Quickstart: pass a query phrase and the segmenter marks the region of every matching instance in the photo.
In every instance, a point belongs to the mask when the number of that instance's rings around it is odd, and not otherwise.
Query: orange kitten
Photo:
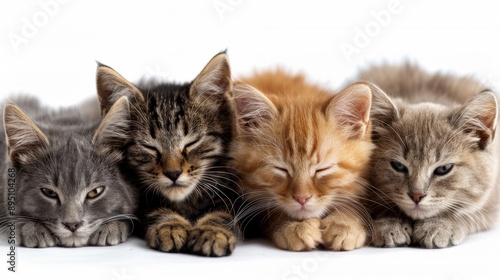
[[[243,80],[234,86],[234,101],[237,117],[237,136],[231,155],[234,159],[234,167],[240,173],[246,201],[240,213],[240,219],[244,220],[262,213],[261,230],[280,248],[295,251],[315,249],[320,243],[331,250],[350,250],[364,246],[367,236],[366,213],[360,201],[366,189],[362,176],[367,167],[373,147],[370,138],[370,121],[371,91],[367,83],[355,83],[334,96],[317,86],[307,83],[302,75],[293,76],[278,70],[258,74]]]

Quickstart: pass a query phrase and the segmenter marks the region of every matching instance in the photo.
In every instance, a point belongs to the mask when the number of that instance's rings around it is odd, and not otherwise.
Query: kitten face
[[[248,198],[273,211],[279,209],[295,219],[319,218],[335,208],[340,209],[355,202],[364,192],[361,176],[365,165],[369,161],[372,145],[366,131],[368,119],[364,117],[370,105],[370,92],[361,86],[354,86],[334,97],[313,92],[304,92],[304,96],[316,94],[312,99],[288,99],[282,96],[272,96],[268,99],[255,89],[243,85],[235,88],[235,101],[239,115],[240,133],[233,152],[238,171],[242,173],[244,190]]]
[[[136,175],[140,184],[147,187],[147,192],[159,193],[172,201],[182,201],[193,193],[202,194],[215,189],[217,181],[226,174],[220,173],[219,169],[224,168],[229,144],[232,139],[233,122],[232,117],[232,109],[229,102],[229,93],[231,89],[231,80],[228,61],[225,54],[219,54],[212,59],[192,83],[182,85],[170,84],[144,84],[138,89],[109,67],[103,66],[98,69],[98,89],[104,112],[109,104],[113,104],[113,100],[121,96],[130,96],[134,101],[133,115],[135,119],[132,131],[132,140],[126,151],[127,168]]]
[[[414,219],[424,219],[445,213],[453,213],[458,216],[480,209],[485,202],[491,190],[492,175],[490,171],[491,154],[489,144],[493,135],[496,116],[495,98],[490,93],[482,93],[463,106],[447,107],[430,103],[408,104],[399,101],[393,105],[387,105],[384,113],[378,116],[374,126],[376,149],[374,153],[372,178],[374,184],[384,196],[397,205],[405,214]],[[387,110],[390,106],[395,106],[391,109]]]
[[[133,213],[132,198],[126,191],[126,185],[122,180],[115,166],[111,163],[100,160],[94,153],[91,146],[83,144],[89,139],[76,139],[70,136],[65,143],[58,147],[53,147],[42,159],[22,167],[18,173],[18,182],[17,195],[19,199],[19,215],[28,217],[32,220],[40,221],[57,237],[61,246],[72,247],[85,246],[91,235],[104,223],[109,219],[124,213]]]
[[[128,116],[128,103],[124,100],[119,100],[111,113],[99,126],[83,124],[60,127],[54,124],[35,125],[16,105],[7,105],[5,112],[5,128],[9,150],[10,163],[16,170],[16,193],[17,203],[16,214],[20,223],[21,236],[28,234],[38,234],[30,231],[29,226],[23,224],[23,220],[43,224],[57,239],[58,245],[68,247],[86,246],[93,233],[107,222],[120,219],[129,219],[136,207],[136,194],[122,179],[118,169],[117,161],[121,159],[120,153],[112,152],[117,139],[124,137],[124,121]]]
[[[293,218],[302,219],[321,217],[330,209],[331,205],[341,205],[349,202],[348,198],[355,198],[363,192],[362,187],[356,183],[360,172],[359,168],[368,160],[370,146],[366,145],[359,147],[355,143],[333,132],[336,125],[328,122],[321,114],[316,114],[307,121],[299,123],[286,117],[264,131],[260,136],[260,142],[252,142],[241,148],[246,160],[245,171],[251,174],[252,187],[248,190],[250,195],[270,197],[269,203],[277,205]]]
[[[184,87],[177,91],[167,90],[160,88],[150,90],[146,107],[148,111],[143,113],[144,119],[140,126],[135,127],[134,137],[135,141],[128,150],[128,160],[132,167],[137,170],[141,180],[153,190],[161,192],[164,196],[174,201],[180,201],[186,198],[201,182],[208,188],[210,184],[206,177],[221,158],[224,158],[228,138],[224,139],[223,135],[230,136],[231,123],[221,118],[219,111],[226,109],[224,104],[218,104],[209,100],[189,96],[188,87]],[[210,120],[210,124],[206,121]]]

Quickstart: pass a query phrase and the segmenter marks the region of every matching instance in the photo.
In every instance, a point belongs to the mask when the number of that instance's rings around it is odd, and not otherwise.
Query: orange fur
[[[362,178],[368,164],[373,146],[370,140],[369,110],[371,103],[371,92],[366,84],[361,83],[355,84],[335,95],[315,85],[308,83],[304,76],[288,74],[280,70],[260,73],[236,83],[234,91],[238,123],[238,135],[231,155],[234,159],[235,168],[240,174],[247,203],[240,214],[244,218],[260,212],[265,213],[263,229],[280,248],[291,250],[306,250],[315,248],[320,243],[334,250],[350,250],[363,245],[367,234],[364,224],[366,216],[360,200],[367,189]]]

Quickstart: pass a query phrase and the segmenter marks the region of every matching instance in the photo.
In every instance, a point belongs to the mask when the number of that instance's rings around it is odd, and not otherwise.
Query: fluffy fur
[[[237,118],[238,135],[231,153],[235,170],[239,172],[246,201],[240,209],[238,219],[245,223],[255,218],[258,227],[280,248],[293,251],[310,250],[321,244],[332,250],[351,250],[363,246],[367,237],[367,216],[360,202],[366,190],[362,176],[367,167],[373,146],[370,140],[370,122],[371,90],[365,83],[353,84],[335,95],[307,82],[302,75],[291,75],[278,70],[259,73],[243,80],[234,86],[234,100]]]
[[[499,198],[499,142],[495,135],[498,113],[498,109],[495,95],[473,78],[441,74],[429,74],[411,63],[400,66],[385,65],[371,68],[360,74],[359,79],[373,82],[381,88],[375,91],[372,113],[374,125],[374,141],[377,147],[374,153],[371,175],[373,185],[378,191],[374,196],[380,203],[379,207],[374,207],[375,235],[373,245],[386,247],[405,246],[414,244],[427,248],[440,248],[459,244],[471,233],[489,229],[497,218]]]
[[[88,104],[79,107],[55,111],[42,107],[36,99],[27,97],[10,99],[18,104],[9,103],[3,108],[4,123],[1,128],[2,137],[0,143],[0,168],[3,182],[13,182],[2,189],[2,217],[0,221],[3,231],[11,230],[8,223],[15,223],[17,244],[28,247],[49,247],[53,246],[76,247],[88,245],[104,246],[117,244],[126,240],[132,230],[131,219],[136,218],[133,214],[137,206],[137,195],[134,189],[123,180],[119,173],[118,163],[123,155],[117,150],[117,139],[125,138],[129,123],[129,106],[125,98],[118,101],[105,119],[97,121],[99,115],[97,111],[97,117],[87,113]],[[7,197],[15,203],[15,211],[5,213]]]
[[[229,63],[225,54],[221,53],[213,58],[193,82],[184,84],[144,82],[135,87],[112,69],[103,65],[98,66],[97,79],[99,98],[104,113],[120,96],[130,96],[133,106],[132,114],[134,121],[131,140],[123,149],[126,157],[122,165],[122,171],[126,174],[129,181],[141,188],[141,218],[143,222],[143,234],[149,246],[155,249],[166,252],[185,252],[209,256],[226,256],[232,253],[240,234],[232,213],[232,202],[237,195],[233,172],[227,167],[229,147],[233,137],[234,121],[230,97],[232,85]]]

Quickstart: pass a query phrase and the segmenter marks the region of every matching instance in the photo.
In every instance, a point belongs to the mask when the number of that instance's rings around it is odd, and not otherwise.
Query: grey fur
[[[42,107],[36,98],[24,96],[9,99],[10,103],[2,107],[5,121],[1,128],[0,155],[0,168],[3,182],[7,182],[8,168],[15,168],[15,199],[16,203],[15,216],[11,216],[5,213],[6,205],[1,205],[0,229],[4,232],[9,221],[16,221],[16,243],[28,247],[48,247],[53,246],[76,247],[88,245],[95,245],[99,246],[112,245],[125,241],[132,230],[131,220],[137,205],[137,195],[135,190],[122,179],[118,169],[118,162],[123,158],[117,148],[127,136],[129,112],[128,101],[124,98],[101,123],[96,101],[85,102],[79,107],[56,110]],[[92,199],[87,197],[89,192],[98,192],[102,194]],[[4,204],[7,198],[7,187],[1,189]],[[56,198],[46,194],[57,194]],[[76,229],[73,233],[70,228]]]
[[[441,74],[429,74],[413,65],[407,64],[400,66],[383,65],[369,69],[359,74],[359,79],[375,83],[374,99],[372,113],[374,128],[373,139],[377,147],[373,155],[371,178],[375,190],[374,197],[380,205],[374,207],[375,227],[373,245],[385,247],[404,246],[414,244],[427,248],[440,248],[460,244],[469,234],[491,228],[498,216],[499,187],[499,137],[494,137],[498,115],[498,106],[494,94],[473,78]],[[448,173],[440,171],[449,169],[449,164],[454,164]]]

